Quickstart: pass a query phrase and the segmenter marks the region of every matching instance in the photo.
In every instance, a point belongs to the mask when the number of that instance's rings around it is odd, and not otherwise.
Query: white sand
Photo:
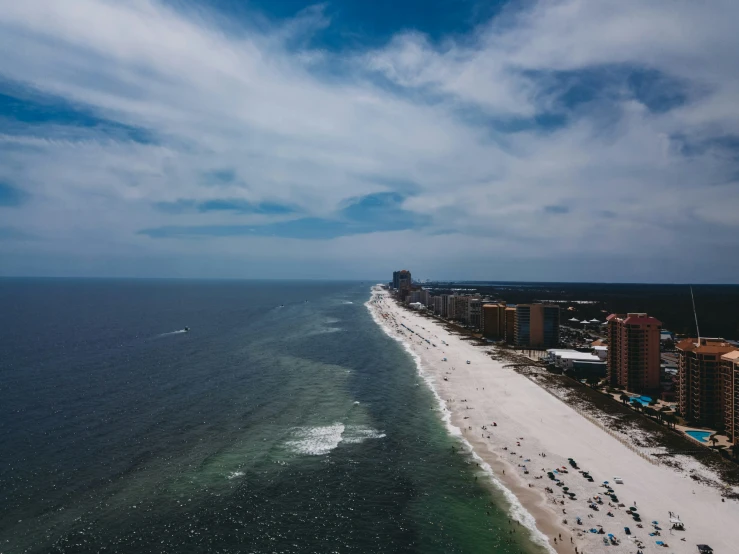
[[[475,346],[444,330],[441,324],[398,306],[380,288],[375,288],[368,306],[388,334],[403,341],[419,359],[428,382],[450,410],[452,424],[460,428],[475,454],[491,466],[496,478],[513,493],[534,519],[538,530],[551,539],[550,545],[560,552],[595,552],[637,553],[634,536],[643,542],[642,552],[697,553],[696,544],[709,544],[717,554],[739,553],[739,502],[728,500],[722,503],[719,491],[690,479],[686,475],[663,465],[653,465],[527,378],[491,359],[486,348]],[[608,480],[622,504],[630,507],[636,502],[644,527],[639,529],[624,507],[609,507],[609,500],[600,484]],[[564,499],[560,488],[544,472],[563,466],[569,469],[560,478],[577,496],[576,500]],[[613,533],[621,542],[616,546],[602,544],[604,535],[587,532],[601,524],[606,533]],[[679,514],[686,531],[670,531],[669,511]],[[576,459],[580,469],[588,470],[595,480],[591,484],[567,463],[569,457]],[[604,500],[598,511],[590,510],[588,498],[599,494]],[[651,537],[653,519],[661,526],[661,536]],[[624,484],[613,483],[614,476],[623,477]],[[631,528],[632,537],[625,536],[624,527]],[[563,538],[555,546],[554,539],[560,532]],[[419,335],[435,343],[435,347],[420,339]],[[668,543],[668,547],[656,546],[658,540]],[[525,474],[519,464],[528,466],[529,474]],[[552,487],[554,494],[545,493],[544,487]],[[581,516],[582,526],[575,523],[576,516]],[[403,328],[401,322],[416,334]]]

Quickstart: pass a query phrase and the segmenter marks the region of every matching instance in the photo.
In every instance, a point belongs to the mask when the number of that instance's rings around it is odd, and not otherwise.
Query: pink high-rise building
[[[630,313],[625,315],[621,314],[613,314],[607,317],[609,343],[607,361],[607,374],[610,385],[625,387],[626,390],[640,393],[657,391],[659,387],[660,373],[660,338],[661,322],[645,313]]]

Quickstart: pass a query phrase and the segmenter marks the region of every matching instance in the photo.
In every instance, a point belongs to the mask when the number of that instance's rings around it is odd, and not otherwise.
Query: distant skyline
[[[64,2],[0,0],[0,231],[0,276],[388,279],[394,269],[409,268],[417,278],[443,280],[682,283],[739,283],[739,52],[739,3],[728,0],[699,3],[687,0],[519,1],[431,0],[253,1],[225,0],[80,0]]]

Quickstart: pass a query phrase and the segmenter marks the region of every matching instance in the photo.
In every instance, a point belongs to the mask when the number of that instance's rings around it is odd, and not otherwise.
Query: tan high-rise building
[[[506,307],[505,310],[505,341],[509,344],[515,344],[515,327],[516,311],[515,307]]]
[[[612,314],[607,317],[609,345],[607,359],[607,376],[609,383],[613,386],[623,386],[629,391],[641,393],[658,391],[659,387],[660,373],[660,340],[661,322],[645,313],[630,313],[625,315],[621,314]]]
[[[721,356],[721,369],[724,415],[724,422],[725,432],[733,444],[739,444],[739,350],[735,350]]]
[[[676,347],[679,353],[678,376],[678,395],[679,409],[683,418],[699,425],[716,428],[724,425],[724,402],[726,396],[723,385],[725,384],[722,378],[722,356],[736,350],[734,346],[719,338],[701,338],[699,339],[685,339],[679,342]]]
[[[485,337],[498,340],[505,339],[505,323],[506,325],[505,314],[506,308],[505,304],[484,304],[482,307],[482,330]]]
[[[515,321],[514,325],[515,345],[522,348],[553,348],[559,345],[559,329],[560,309],[558,305],[536,304],[520,304],[515,307]]]

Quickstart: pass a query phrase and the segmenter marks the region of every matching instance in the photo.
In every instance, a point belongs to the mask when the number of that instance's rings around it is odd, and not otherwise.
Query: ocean
[[[510,523],[509,505],[443,425],[436,401],[409,354],[374,322],[365,305],[370,295],[370,282],[0,279],[0,553],[251,553],[540,553],[523,528]]]

